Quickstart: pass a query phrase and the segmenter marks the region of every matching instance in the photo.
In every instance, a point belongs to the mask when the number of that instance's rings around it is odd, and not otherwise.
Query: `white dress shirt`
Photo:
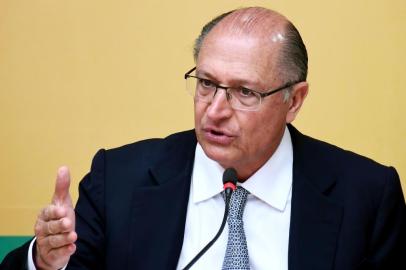
[[[240,185],[250,192],[244,212],[243,218],[251,269],[267,269],[288,270],[288,251],[291,205],[292,174],[293,166],[293,152],[290,134],[287,127],[280,144],[270,159],[252,176]],[[220,227],[224,212],[225,203],[220,193],[223,191],[222,176],[224,169],[216,162],[208,158],[198,143],[196,149],[187,214],[183,244],[177,269],[183,269],[214,236]],[[193,265],[192,270],[221,269],[226,249],[228,233],[228,224],[215,244]]]
[[[267,269],[288,270],[288,250],[291,204],[292,173],[293,165],[293,152],[290,134],[286,128],[280,144],[274,154],[256,173],[240,185],[250,192],[243,215],[244,226],[247,242],[251,269]],[[193,169],[183,244],[177,269],[181,269],[189,263],[195,256],[215,235],[220,227],[224,212],[225,203],[220,193],[223,191],[222,176],[224,169],[216,162],[208,158],[199,144],[197,144]],[[217,241],[195,264],[191,269],[195,270],[221,269],[227,244],[228,227],[227,225]],[[32,258],[32,247],[34,239],[29,248],[27,262],[29,270],[36,270]]]

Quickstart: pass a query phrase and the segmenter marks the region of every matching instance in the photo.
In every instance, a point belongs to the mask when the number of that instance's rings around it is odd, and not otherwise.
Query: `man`
[[[221,178],[224,169],[231,167],[236,169],[240,183],[232,200],[228,225],[219,239],[191,269],[297,269],[301,270],[406,269],[406,261],[400,257],[405,249],[406,209],[398,175],[393,168],[380,165],[371,160],[303,135],[290,124],[296,117],[308,92],[307,76],[307,53],[297,29],[283,16],[265,8],[244,8],[221,15],[205,26],[196,42],[195,51],[196,66],[185,75],[195,100],[195,130],[175,134],[163,139],[146,140],[116,149],[99,151],[94,158],[91,171],[81,182],[79,188],[79,199],[74,211],[69,194],[69,172],[65,167],[59,170],[52,204],[41,211],[35,227],[36,239],[10,254],[2,265],[24,270],[26,264],[35,264],[38,269],[59,269],[68,264],[67,269],[183,269],[215,234],[220,225],[224,207]],[[237,205],[241,206],[238,222],[230,218]]]

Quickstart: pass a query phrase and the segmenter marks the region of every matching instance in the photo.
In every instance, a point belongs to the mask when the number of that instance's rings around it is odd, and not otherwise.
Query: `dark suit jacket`
[[[71,258],[67,269],[175,269],[181,252],[196,142],[193,130],[172,135],[164,139],[150,139],[107,151],[101,149],[95,156],[90,173],[84,177],[79,186],[79,198],[76,207],[77,252]],[[290,270],[406,269],[406,258],[401,257],[406,251],[406,209],[398,175],[393,168],[380,165],[371,160],[301,134],[290,125],[294,154],[292,202],[288,261]],[[4,267],[11,266],[15,269],[24,269],[28,243],[8,256],[3,263]]]

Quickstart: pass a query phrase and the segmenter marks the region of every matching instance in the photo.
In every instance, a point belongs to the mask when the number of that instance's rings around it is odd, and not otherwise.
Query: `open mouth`
[[[222,132],[214,130],[210,130],[210,134],[211,132],[212,134],[217,136],[221,136],[226,135]]]
[[[226,132],[223,132],[223,131],[210,128],[206,129],[204,129],[204,132],[206,140],[213,143],[218,144],[227,145],[231,143],[234,138],[235,137],[231,135]]]

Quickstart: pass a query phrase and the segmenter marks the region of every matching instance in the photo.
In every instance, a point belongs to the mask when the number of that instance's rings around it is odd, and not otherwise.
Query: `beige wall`
[[[184,91],[183,73],[194,65],[191,55],[193,41],[203,24],[219,13],[241,6],[260,5],[276,9],[288,16],[299,28],[308,47],[311,91],[300,117],[295,123],[303,132],[368,156],[380,162],[395,166],[403,179],[403,187],[406,187],[406,108],[405,104],[406,96],[406,4],[404,0],[379,1],[375,0],[299,1],[236,1],[222,0],[198,1],[116,0],[106,1],[86,0],[1,0],[0,5],[0,124],[0,234],[32,234],[33,222],[41,206],[49,202],[57,167],[63,164],[70,165],[74,181],[72,191],[76,199],[78,181],[88,170],[92,156],[100,148],[110,148],[143,138],[164,136],[172,132],[193,127],[192,99]]]

